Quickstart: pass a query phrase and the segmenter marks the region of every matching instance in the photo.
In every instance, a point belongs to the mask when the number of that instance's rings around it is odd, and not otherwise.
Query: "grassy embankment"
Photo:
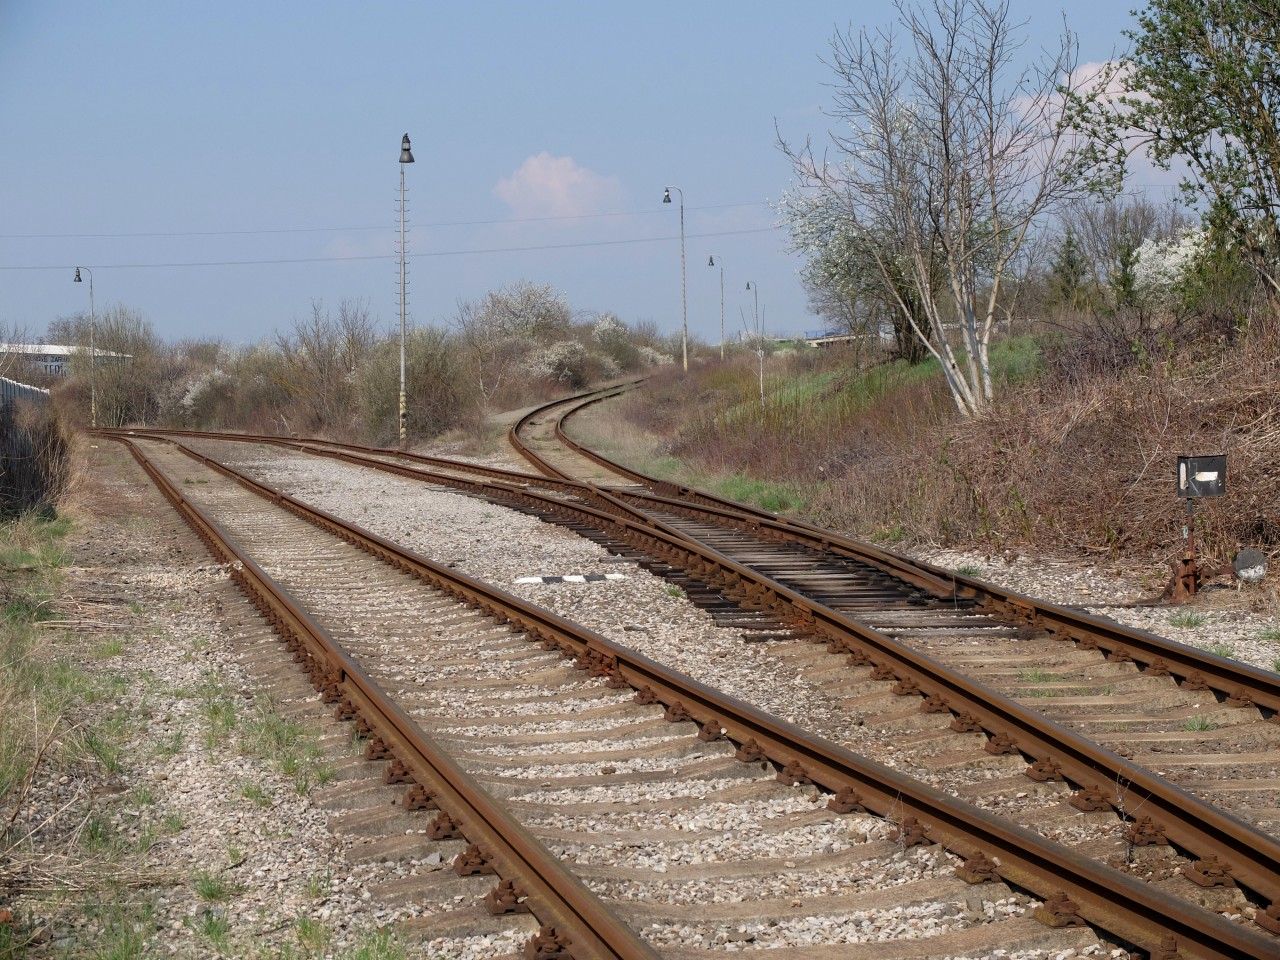
[[[1172,344],[1101,366],[1090,363],[1086,342],[1018,336],[992,349],[999,395],[990,412],[969,421],[957,415],[935,363],[860,367],[838,354],[776,356],[767,363],[766,402],[762,410],[752,357],[702,365],[685,377],[677,370],[662,371],[640,390],[571,421],[570,432],[639,469],[779,511],[791,511],[883,543],[931,542],[993,550],[1015,549],[1163,559],[1179,547],[1182,507],[1171,493],[1176,455],[1189,452],[1225,452],[1230,460],[1231,497],[1202,503],[1197,524],[1202,545],[1214,559],[1227,559],[1244,545],[1280,552],[1280,412],[1273,385],[1280,380],[1280,325],[1262,324],[1239,333],[1234,341]]]

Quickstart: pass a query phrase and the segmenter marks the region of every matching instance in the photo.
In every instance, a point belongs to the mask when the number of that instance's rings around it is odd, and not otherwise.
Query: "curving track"
[[[1021,598],[871,549],[856,562],[850,555],[864,547],[827,532],[784,521],[689,491],[627,477],[631,484],[605,488],[571,479],[573,457],[583,458],[582,447],[558,455],[544,436],[536,457],[555,480],[446,460],[331,444],[224,435],[220,438],[269,442],[466,491],[569,525],[697,588],[706,604],[758,619],[765,636],[823,639],[903,696],[924,694],[923,710],[937,710],[956,727],[981,731],[982,754],[1032,760],[1029,772],[1069,781],[1077,808],[1095,803],[1126,818],[1128,844],[1172,842],[1194,857],[1163,872],[1142,856],[1124,866],[1153,880],[1138,887],[1170,898],[1163,910],[1200,915],[1188,900],[1239,912],[1212,887],[1203,890],[1183,877],[1242,886],[1260,906],[1254,915],[1267,928],[1275,918],[1276,861],[1273,838],[1090,742],[1036,711],[1022,710],[1014,697],[971,679],[990,657],[948,658],[940,640],[961,632],[984,643],[1042,643],[1075,651],[1083,671],[1098,663],[1136,678],[1134,703],[1143,703],[1144,684],[1172,682],[1137,675],[1131,661],[1173,663],[1185,679],[1194,677],[1198,654],[1164,640]],[[820,756],[780,750],[750,725],[734,732],[719,704],[649,682],[653,696],[700,722],[713,719],[741,744],[754,739],[777,766],[834,791],[854,786],[873,811],[904,822],[904,808],[867,803],[868,784],[832,778]],[[1159,952],[1167,919],[1133,937],[1133,919],[1120,919],[1112,895],[1091,903],[1084,887],[1068,891],[1083,916],[1114,935]],[[1253,721],[1269,736],[1274,727],[1259,716],[1275,689],[1228,661],[1209,658],[1216,685],[1253,683],[1247,705],[1223,707]],[[539,427],[563,444],[562,418],[550,404],[521,421],[512,437]],[[1047,627],[1076,645],[1038,638],[1024,625],[1020,637],[1007,627],[1010,613],[1032,615],[1037,633]],[[1229,928],[1251,941],[1235,956],[1272,955],[1275,943],[1236,924]],[[1002,875],[1051,898],[1044,876],[1027,879],[1006,872],[1011,853],[993,852]],[[936,800],[920,809],[925,836],[936,840],[956,824],[938,824]],[[610,649],[614,675],[634,684],[623,648]],[[785,656],[821,658],[808,643],[782,641]],[[1200,955],[1204,944],[1179,931],[1182,955]],[[1075,859],[1091,865],[1104,855],[1085,843]],[[1004,826],[1019,813],[995,802]],[[1143,721],[1152,721],[1157,712],[1144,705]],[[885,713],[874,708],[865,712],[870,721]],[[1115,654],[1136,648],[1129,661]],[[1260,756],[1275,742],[1264,737]],[[922,743],[941,735],[927,731]]]
[[[134,456],[275,625],[326,697],[368,737],[367,757],[387,763],[387,780],[408,785],[402,806],[439,806],[431,832],[446,841],[462,835],[474,845],[456,858],[458,870],[495,871],[502,880],[488,898],[497,908],[521,898],[543,924],[530,941],[527,956],[653,956],[631,927],[660,945],[701,925],[707,951],[722,945],[714,918],[764,917],[774,930],[818,917],[825,944],[854,943],[878,933],[875,952],[829,951],[831,956],[882,955],[897,918],[894,909],[913,896],[957,909],[918,949],[896,942],[893,955],[980,954],[996,946],[1056,949],[1089,943],[1082,929],[1047,930],[1021,914],[1025,899],[999,885],[999,877],[1046,893],[1041,912],[1058,922],[1081,916],[1154,951],[1173,934],[1184,956],[1263,956],[1267,941],[1205,911],[1183,911],[1177,902],[1137,881],[777,721],[524,602],[471,580],[180,447],[175,451],[129,444]],[[699,832],[653,830],[652,824],[693,820],[716,837],[736,823],[737,836],[718,871],[644,871],[638,849],[696,846]],[[760,832],[791,840],[797,852],[785,866],[788,895],[806,890],[804,909],[759,895],[739,908],[699,904],[684,888],[735,894],[776,883],[780,865],[757,853]],[[432,658],[408,654],[398,631],[407,622],[436,639]],[[601,801],[601,768],[633,765]],[[969,882],[996,908],[964,913]],[[575,671],[557,655],[526,652],[529,639],[577,661]],[[868,877],[895,887],[888,899],[859,885]],[[604,894],[607,904],[584,888],[579,873]],[[701,955],[686,942],[669,955]]]

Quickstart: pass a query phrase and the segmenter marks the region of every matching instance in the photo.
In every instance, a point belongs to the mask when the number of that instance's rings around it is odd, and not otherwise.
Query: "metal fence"
[[[32,386],[0,376],[0,406],[7,406],[19,401],[26,401],[39,404],[46,404],[49,400],[49,390]]]

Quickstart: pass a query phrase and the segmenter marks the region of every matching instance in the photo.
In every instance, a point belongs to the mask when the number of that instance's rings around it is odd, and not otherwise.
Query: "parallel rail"
[[[618,918],[416,724],[282,586],[276,583],[212,517],[190,500],[129,439],[113,437],[125,444],[142,469],[217,559],[229,565],[234,581],[284,638],[327,702],[338,702],[340,714],[347,719],[362,718],[368,726],[373,755],[398,759],[416,784],[431,787],[434,805],[445,811],[464,837],[478,847],[500,878],[513,881],[524,903],[544,926],[536,938],[552,957],[551,945],[565,944],[574,960],[655,960],[659,955]],[[389,556],[393,548],[373,535],[313,510],[307,518],[338,536]],[[301,509],[299,504],[280,492],[237,476],[251,490],[283,506]],[[484,595],[482,586],[458,576],[450,586],[469,600]],[[210,467],[232,475],[213,461],[206,461]]]
[[[898,823],[902,842],[937,842],[965,861],[958,872],[975,883],[997,876],[1033,891],[1047,901],[1046,919],[1059,922],[1083,919],[1118,938],[1158,955],[1214,958],[1275,956],[1275,941],[1180,900],[1050,840],[769,715],[506,592],[476,580],[253,479],[172,439],[181,452],[298,516],[386,562],[524,632],[526,637],[557,649],[612,685],[636,688],[638,701],[665,703],[669,721],[697,721],[707,738],[726,737],[738,744],[740,759],[772,761],[784,782],[813,782],[832,794],[829,805],[838,810],[866,809]],[[347,696],[398,754],[437,749],[350,659],[337,650],[337,658],[317,660],[327,694]],[[253,585],[278,599],[269,608],[305,638],[323,634],[243,553],[214,551],[225,559],[235,558],[251,576]],[[128,444],[135,457],[201,535],[226,543],[217,526],[149,464],[136,445]],[[563,868],[529,837],[536,850],[512,850],[522,870],[532,861],[550,885],[562,883]],[[559,922],[586,921],[600,905],[557,903],[554,890],[538,890],[549,914],[571,913]],[[487,825],[506,816],[483,791],[475,799],[458,790],[459,802],[472,801]],[[447,758],[422,759],[415,773],[429,779]],[[573,956],[649,956],[653,953],[580,953],[574,939]],[[454,765],[449,776],[466,778]]]
[[[582,402],[561,414],[555,425],[556,438],[576,453],[609,470],[655,491],[655,497],[615,490],[622,498],[652,505],[688,516],[865,563],[942,599],[962,598],[976,600],[985,611],[1078,642],[1087,649],[1099,649],[1115,660],[1131,659],[1152,675],[1173,677],[1189,690],[1211,690],[1220,699],[1239,705],[1253,704],[1272,719],[1280,715],[1280,676],[1141,630],[1029,596],[887,551],[859,540],[797,520],[786,518],[694,488],[660,481],[617,462],[570,438],[564,430],[565,421],[581,410],[619,394],[618,388],[581,395]],[[525,445],[518,432],[529,420],[569,401],[562,400],[539,407],[522,417],[508,435],[519,453],[550,477],[562,481],[571,478]]]
[[[856,653],[874,666],[878,678],[895,684],[895,691],[922,696],[922,710],[952,713],[954,729],[982,730],[996,743],[1029,759],[1028,775],[1063,779],[1079,788],[1082,794],[1104,799],[1120,811],[1141,811],[1141,819],[1128,822],[1134,832],[1154,829],[1172,844],[1198,857],[1201,870],[1221,864],[1235,880],[1268,906],[1257,909],[1256,920],[1267,929],[1280,929],[1280,844],[1276,839],[1047,717],[884,634],[812,600],[703,545],[655,523],[602,488],[586,486],[605,509],[538,492],[529,485],[476,480],[393,463],[346,449],[330,449],[311,443],[262,437],[253,440],[502,500],[551,518],[591,526],[612,538],[680,568],[747,605],[770,610],[828,641],[833,649]],[[197,435],[217,439],[244,440],[243,435]]]

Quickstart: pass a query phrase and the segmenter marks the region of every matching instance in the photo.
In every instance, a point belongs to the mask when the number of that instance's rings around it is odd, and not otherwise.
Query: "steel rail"
[[[527,956],[559,956],[556,946],[578,960],[655,960],[659,955],[607,907],[466,772],[378,685],[347,651],[330,636],[283,587],[274,581],[215,519],[187,498],[137,445],[120,436],[112,436],[126,445],[146,474],[219,560],[230,565],[232,578],[288,642],[329,702],[339,701],[344,719],[362,718],[374,749],[365,754],[371,758],[394,757],[417,784],[432,788],[430,805],[445,810],[455,830],[476,846],[497,876],[515,882],[515,892],[544,927],[529,944],[540,942],[546,954],[526,952]],[[275,503],[283,503],[283,495],[250,487]]]
[[[768,538],[797,543],[808,548],[865,563],[942,599],[975,599],[986,612],[1080,643],[1086,649],[1099,649],[1111,659],[1134,661],[1155,676],[1172,676],[1188,690],[1209,690],[1232,706],[1256,705],[1267,717],[1280,719],[1280,677],[1273,673],[1128,626],[911,559],[800,520],[789,519],[691,487],[661,481],[619,463],[570,438],[564,430],[565,421],[583,409],[617,395],[618,390],[582,395],[584,402],[563,413],[555,423],[555,437],[579,455],[655,491],[655,496],[620,490],[611,491],[625,499],[641,501],[696,519],[708,519]],[[539,455],[519,439],[518,428],[553,406],[579,398],[570,398],[537,408],[521,419],[508,436],[524,457],[557,479],[570,478]]]
[[[1116,937],[1154,953],[1191,957],[1270,957],[1275,955],[1275,941],[1097,862],[1058,843],[807,732],[703,684],[540,607],[437,562],[254,479],[171,439],[179,451],[323,530],[523,631],[526,637],[575,658],[578,667],[605,678],[611,685],[635,687],[638,701],[665,703],[667,720],[697,722],[707,740],[724,736],[738,744],[740,760],[768,760],[779,768],[779,779],[789,783],[815,783],[833,794],[828,805],[845,812],[864,808],[896,823],[903,843],[936,842],[965,861],[958,872],[971,883],[1000,877],[1036,893],[1048,903],[1041,916],[1049,923],[1088,921]]]
[[[258,441],[487,496],[497,496],[536,511],[594,527],[614,539],[681,568],[730,596],[746,594],[742,604],[771,610],[830,642],[832,650],[853,653],[858,661],[873,665],[872,679],[894,682],[894,693],[923,696],[922,711],[952,713],[954,730],[987,733],[989,752],[1021,754],[1031,762],[1026,773],[1034,779],[1062,779],[1080,788],[1074,800],[1083,809],[1114,807],[1128,822],[1132,838],[1158,836],[1200,858],[1193,867],[1200,871],[1221,865],[1240,886],[1252,891],[1268,905],[1255,914],[1260,925],[1280,932],[1280,844],[1276,839],[1066,727],[878,631],[799,594],[693,540],[676,535],[603,491],[595,490],[602,503],[616,505],[617,513],[539,493],[529,488],[436,473],[341,450],[332,450],[272,437]]]

